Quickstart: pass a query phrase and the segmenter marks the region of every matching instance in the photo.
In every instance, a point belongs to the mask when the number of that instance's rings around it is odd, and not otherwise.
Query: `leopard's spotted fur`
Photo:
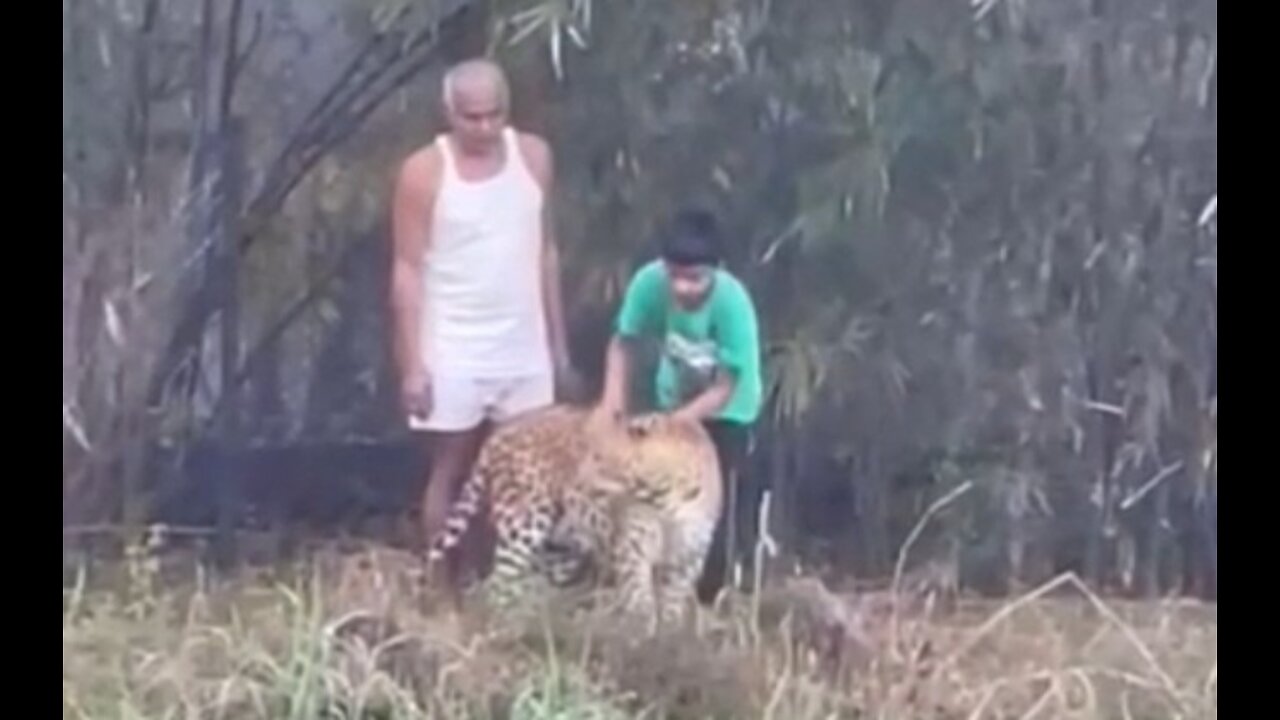
[[[487,502],[497,538],[494,568],[486,583],[495,606],[509,606],[517,597],[535,589],[532,583],[540,577],[557,586],[571,581],[590,560],[617,582],[624,610],[639,614],[652,623],[678,622],[691,599],[722,507],[720,472],[714,446],[701,424],[678,422],[662,415],[640,416],[623,427],[592,422],[589,408],[555,406],[512,421],[496,430],[486,442],[442,532],[431,543],[428,560],[437,561],[461,539],[471,519]]]

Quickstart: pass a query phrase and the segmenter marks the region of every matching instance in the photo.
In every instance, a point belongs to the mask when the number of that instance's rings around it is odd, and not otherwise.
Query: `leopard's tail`
[[[451,508],[445,520],[443,529],[430,541],[427,554],[427,563],[434,563],[443,559],[448,552],[459,544],[470,525],[472,519],[482,507],[488,486],[488,474],[482,464],[477,464],[469,478],[462,487],[458,498]]]

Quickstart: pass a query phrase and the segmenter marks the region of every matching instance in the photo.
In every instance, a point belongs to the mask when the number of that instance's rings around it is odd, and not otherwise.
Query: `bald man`
[[[552,403],[556,377],[572,377],[563,317],[556,246],[549,215],[553,175],[553,155],[544,139],[517,131],[508,125],[509,86],[500,67],[486,60],[471,60],[453,67],[444,75],[442,100],[449,130],[403,161],[393,199],[394,262],[391,299],[401,400],[411,429],[423,432],[433,463],[421,507],[424,543],[438,532],[490,426]],[[458,556],[445,562],[445,589],[456,606],[461,567]],[[471,537],[463,553],[476,560],[477,543]]]

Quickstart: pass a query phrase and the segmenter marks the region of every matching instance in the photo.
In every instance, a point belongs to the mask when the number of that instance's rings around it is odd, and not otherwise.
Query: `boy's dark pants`
[[[733,568],[737,561],[745,559],[748,567],[752,559],[759,531],[759,508],[766,484],[753,472],[744,472],[751,438],[750,426],[725,420],[712,420],[704,423],[715,445],[721,469],[724,504],[697,588],[698,600],[705,605],[712,603],[723,586],[729,581]]]

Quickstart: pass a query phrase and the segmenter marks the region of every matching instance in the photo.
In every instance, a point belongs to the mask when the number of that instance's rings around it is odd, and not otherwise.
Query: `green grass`
[[[1104,603],[1066,577],[1047,591],[1002,603],[964,600],[946,612],[899,606],[885,593],[849,597],[827,594],[812,580],[778,582],[755,602],[733,597],[726,607],[699,614],[693,628],[648,639],[586,608],[566,606],[524,622],[436,613],[413,577],[417,564],[409,557],[385,548],[352,555],[325,554],[286,577],[249,572],[217,583],[198,577],[164,579],[157,563],[132,560],[112,589],[87,589],[81,575],[64,590],[63,660],[64,718],[292,718],[510,718],[517,720],[648,718],[886,718],[1216,718],[1216,607],[1189,603]]]

